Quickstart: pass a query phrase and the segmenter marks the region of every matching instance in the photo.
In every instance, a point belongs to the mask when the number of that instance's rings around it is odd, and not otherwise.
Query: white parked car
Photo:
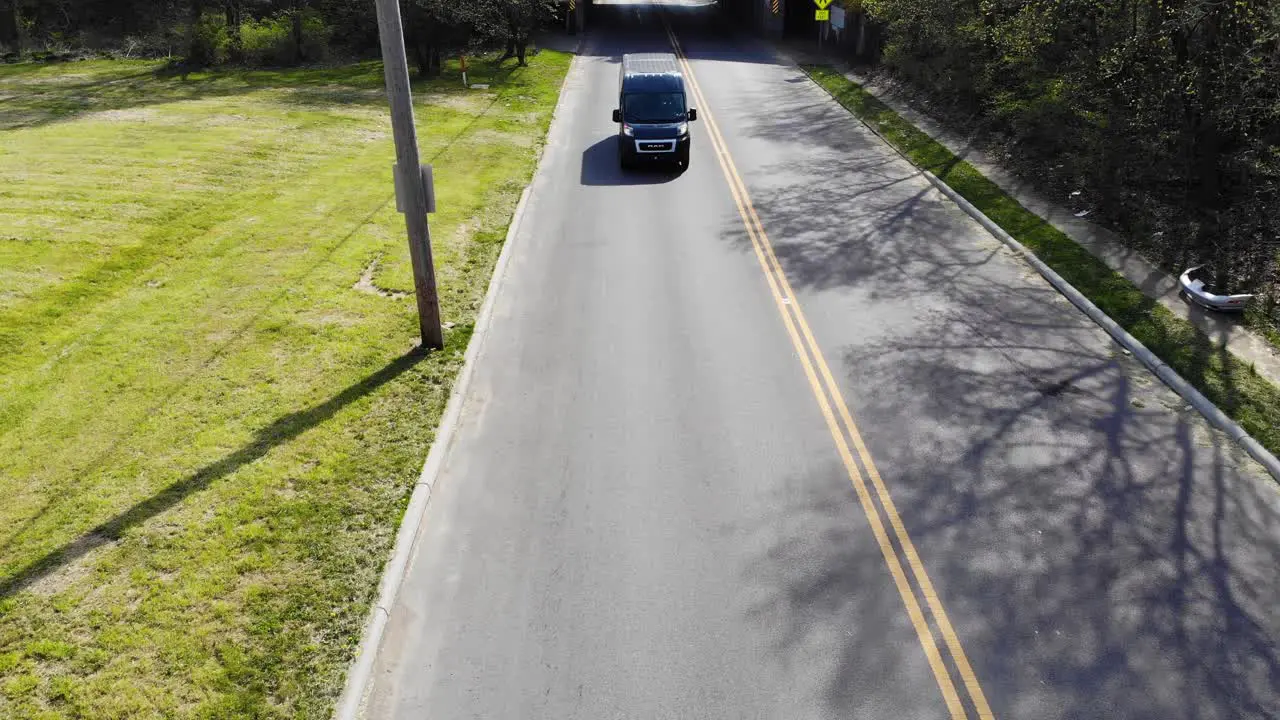
[[[1180,276],[1180,285],[1185,295],[1195,303],[1212,310],[1225,311],[1242,311],[1254,294],[1240,294],[1228,295],[1218,294],[1217,289],[1210,285],[1211,279],[1210,275],[1201,265],[1189,269]]]

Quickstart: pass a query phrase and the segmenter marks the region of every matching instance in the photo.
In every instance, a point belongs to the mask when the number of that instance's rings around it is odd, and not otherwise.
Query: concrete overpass
[[[695,6],[718,5],[725,19],[729,23],[767,37],[776,38],[788,37],[817,39],[820,25],[815,21],[814,12],[817,8],[811,0],[656,0],[655,4],[690,7]],[[570,29],[580,33],[592,25],[591,17],[594,6],[618,4],[619,0],[566,0]]]

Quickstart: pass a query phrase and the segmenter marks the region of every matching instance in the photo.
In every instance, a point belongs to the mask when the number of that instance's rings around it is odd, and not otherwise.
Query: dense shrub
[[[226,60],[230,37],[223,14],[204,13],[190,31],[190,40],[187,56],[188,63],[198,66],[205,66],[217,64]]]
[[[1074,197],[1131,237],[1134,244],[1170,269],[1208,260],[1243,286],[1274,288],[1280,240],[1280,4],[1267,0],[1053,0],[864,0],[862,6],[888,30],[883,57],[890,68],[963,117],[975,118],[1050,190]]]
[[[83,52],[125,57],[168,57],[190,67],[225,62],[280,66],[326,60],[332,48],[348,56],[375,56],[380,44],[374,4],[371,0],[0,0],[0,62],[30,58],[74,56]],[[557,10],[564,0],[400,0],[406,45],[420,74],[438,73],[446,56],[480,45],[504,45],[516,55],[528,45],[533,32],[548,23],[558,29]]]
[[[247,20],[241,24],[239,51],[247,63],[258,65],[285,65],[323,60],[327,56],[332,30],[318,14],[305,12],[300,14],[284,13],[259,20]],[[300,29],[301,43],[297,36]]]

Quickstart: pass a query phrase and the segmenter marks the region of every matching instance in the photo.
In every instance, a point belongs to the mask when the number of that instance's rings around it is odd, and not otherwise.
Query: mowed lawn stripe
[[[448,395],[514,205],[529,176],[570,58],[543,51],[525,69],[475,62],[471,76],[491,90],[464,91],[453,75],[417,88],[424,160],[435,163],[441,210],[431,218],[448,347],[440,353],[419,354],[403,223],[389,195],[392,152],[377,63],[311,70],[209,73],[174,79],[138,63],[73,63],[53,68],[0,67],[0,94],[19,98],[0,112],[0,372],[0,597],[0,717],[326,717],[355,644],[394,531]]]

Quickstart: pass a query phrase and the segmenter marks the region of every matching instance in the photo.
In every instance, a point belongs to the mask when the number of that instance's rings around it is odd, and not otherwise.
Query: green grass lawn
[[[1198,389],[1273,453],[1280,454],[1280,390],[1259,376],[1249,367],[1186,321],[1143,294],[1140,289],[1047,222],[1026,209],[968,163],[961,160],[837,70],[823,66],[805,66],[806,72],[841,104],[873,128],[920,167],[929,170],[1023,244]]]
[[[455,76],[416,88],[423,159],[435,165],[439,212],[431,218],[447,346],[441,353],[416,352],[417,328],[403,219],[395,212],[390,179],[393,155],[379,63],[280,72],[232,71],[166,77],[155,63],[100,61],[55,65],[0,65],[0,617],[0,717],[326,717],[339,692],[399,519],[433,436],[519,193],[530,177],[570,56],[543,51],[524,70],[477,63],[470,74],[490,90],[462,90]]]

